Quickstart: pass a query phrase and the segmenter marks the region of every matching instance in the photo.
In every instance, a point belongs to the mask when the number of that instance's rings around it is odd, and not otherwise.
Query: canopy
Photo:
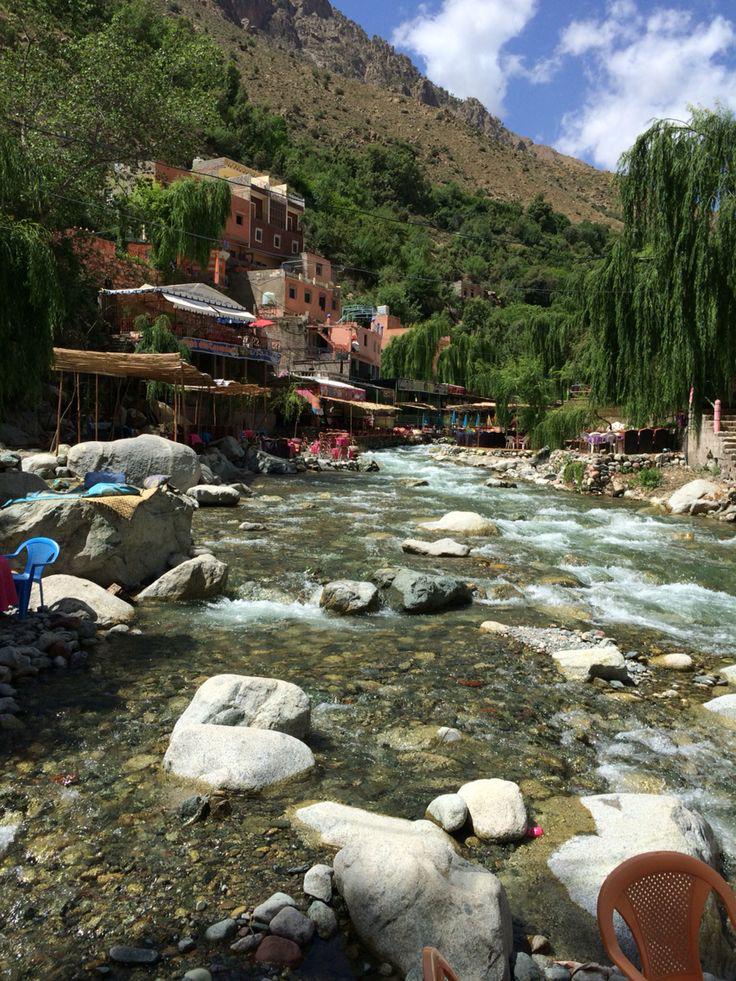
[[[422,410],[430,410],[435,412],[440,411],[437,407],[427,403],[415,402],[402,402],[397,404],[400,408]]]
[[[173,306],[223,321],[244,323],[255,321],[255,316],[238,303],[206,284],[198,283],[190,283],[165,286],[154,286],[146,284],[138,288],[111,290],[101,290],[99,294],[111,296],[158,294]]]
[[[241,383],[233,381],[221,379],[214,379],[214,387],[205,389],[201,386],[193,386],[189,385],[185,386],[187,391],[191,391],[202,392],[209,395],[236,397],[253,397],[263,395],[270,395],[271,389],[267,387],[263,387],[256,384]]]
[[[351,406],[354,410],[361,411],[367,414],[394,414],[400,410],[395,406],[388,405],[377,403],[371,403],[333,397],[334,396],[321,395],[320,398],[327,401],[337,403],[344,405]]]
[[[54,348],[52,368],[57,371],[63,372],[95,374],[112,377],[132,377],[175,385],[201,388],[214,388],[215,384],[212,378],[181,358],[177,353],[154,354],[89,351],[58,348]]]
[[[492,401],[483,401],[485,402],[469,403],[465,403],[454,405],[448,405],[445,407],[445,411],[471,411],[483,411],[496,408],[496,403]]]

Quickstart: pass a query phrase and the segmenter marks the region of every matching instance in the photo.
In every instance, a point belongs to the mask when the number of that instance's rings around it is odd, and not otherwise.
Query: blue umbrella
[[[451,418],[450,422],[452,426],[456,425],[457,421],[457,414],[456,410],[452,410]]]
[[[425,427],[429,425],[429,421],[427,416],[425,412],[423,415],[422,421],[422,425]]]
[[[481,423],[480,414],[481,413],[477,413],[476,417],[475,426],[477,428],[479,428]]]
[[[463,419],[462,426],[463,429],[467,428],[468,424],[468,418],[467,414],[465,414]]]

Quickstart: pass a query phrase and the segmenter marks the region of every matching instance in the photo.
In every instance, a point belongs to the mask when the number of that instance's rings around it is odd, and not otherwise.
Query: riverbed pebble
[[[302,959],[302,952],[297,944],[285,937],[271,935],[264,938],[256,951],[256,962],[271,964],[281,967],[296,968]]]
[[[253,924],[261,924],[268,926],[273,918],[282,910],[287,907],[296,907],[296,901],[290,896],[282,892],[276,892],[262,903],[255,907],[252,918]]]
[[[476,780],[464,784],[457,793],[466,803],[475,834],[479,839],[502,842],[518,840],[524,837],[527,827],[527,814],[520,789],[517,784],[509,781],[494,778]]]
[[[656,667],[674,671],[692,671],[694,664],[692,657],[684,653],[677,652],[659,655],[651,659],[650,663]]]
[[[260,933],[253,933],[240,938],[231,945],[230,950],[235,953],[249,953],[257,948],[266,934]]]
[[[235,920],[231,918],[226,918],[215,923],[208,927],[205,933],[206,940],[210,942],[221,942],[230,939],[237,932],[237,925]]]
[[[307,912],[308,917],[315,924],[316,930],[320,938],[325,940],[331,937],[337,932],[338,926],[337,918],[335,913],[325,902],[318,900],[314,900],[310,905]]]
[[[323,864],[319,864],[314,866],[306,872],[304,879],[303,888],[306,895],[324,902],[328,903],[332,896],[332,883],[333,871],[330,866]]]
[[[116,945],[110,948],[109,955],[110,959],[117,963],[129,965],[152,965],[157,963],[160,956],[157,950],[150,948],[144,948],[125,945]]]
[[[269,927],[272,934],[291,940],[301,947],[306,946],[312,938],[315,928],[314,922],[294,907],[287,906],[274,916],[270,922]]]
[[[431,801],[427,808],[426,814],[446,831],[451,833],[460,829],[466,823],[468,816],[468,807],[464,799],[458,794],[442,794]]]

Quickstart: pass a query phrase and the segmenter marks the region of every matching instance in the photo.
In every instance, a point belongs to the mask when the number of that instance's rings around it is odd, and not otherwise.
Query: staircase
[[[720,431],[717,435],[720,440],[722,448],[722,454],[720,462],[721,470],[723,475],[732,479],[736,478],[736,415],[721,415],[721,427]],[[703,425],[707,424],[704,418]]]

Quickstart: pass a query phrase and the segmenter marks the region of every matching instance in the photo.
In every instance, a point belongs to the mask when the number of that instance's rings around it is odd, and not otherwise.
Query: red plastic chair
[[[422,964],[423,968],[423,981],[459,981],[459,979],[447,962],[436,948],[427,946],[423,950]]]
[[[711,891],[715,891],[724,905],[732,925],[736,928],[736,896],[722,877],[706,864],[690,856],[676,852],[658,851],[636,856],[622,863],[604,881],[599,894],[597,908],[598,925],[607,954],[629,981],[704,981],[700,963],[699,934],[703,910]],[[641,957],[642,971],[638,970],[621,950],[614,927],[614,911],[619,913],[630,929]]]

